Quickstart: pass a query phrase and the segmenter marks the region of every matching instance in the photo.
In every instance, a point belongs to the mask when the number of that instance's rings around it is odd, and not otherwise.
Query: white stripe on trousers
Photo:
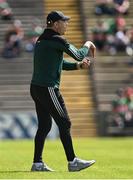
[[[59,101],[58,100],[53,87],[48,87],[48,90],[51,98],[53,102],[56,109],[60,115],[61,117],[65,117],[65,114],[61,106]]]

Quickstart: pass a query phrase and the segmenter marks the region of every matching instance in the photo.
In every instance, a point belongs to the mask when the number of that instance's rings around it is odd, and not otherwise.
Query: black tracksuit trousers
[[[35,137],[35,141],[34,158],[34,162],[42,162],[42,154],[46,137],[49,132],[51,128],[52,122],[52,116],[59,129],[60,138],[64,148],[68,162],[73,160],[75,156],[73,148],[72,139],[70,134],[70,130],[71,124],[63,99],[58,88],[50,87],[44,87],[31,84],[31,88],[30,89],[31,95],[35,103],[35,106],[38,119],[38,128]]]

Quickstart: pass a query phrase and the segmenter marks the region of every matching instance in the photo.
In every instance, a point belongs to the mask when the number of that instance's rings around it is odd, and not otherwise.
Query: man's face
[[[68,21],[64,21],[60,20],[54,23],[54,24],[56,32],[57,32],[61,35],[64,35],[67,29],[68,23]]]

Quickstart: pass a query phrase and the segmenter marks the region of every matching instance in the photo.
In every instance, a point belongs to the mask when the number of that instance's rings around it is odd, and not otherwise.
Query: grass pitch
[[[79,172],[67,172],[67,163],[61,142],[58,140],[53,141],[47,140],[45,146],[45,152],[43,153],[43,157],[45,161],[49,166],[55,170],[55,172],[30,172],[32,162],[33,154],[33,141],[29,140],[20,140],[4,141],[0,141],[0,179],[133,179],[133,138],[91,138],[83,139],[77,138],[79,139],[74,139],[74,143],[75,151],[78,157],[86,159],[94,159],[98,162],[89,168]]]

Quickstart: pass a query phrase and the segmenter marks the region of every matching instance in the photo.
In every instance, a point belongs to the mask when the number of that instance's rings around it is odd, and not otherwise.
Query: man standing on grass
[[[35,46],[34,59],[34,67],[32,79],[31,84],[31,95],[33,99],[35,104],[38,121],[38,129],[35,138],[35,147],[33,164],[31,170],[32,171],[53,171],[43,162],[42,158],[42,154],[46,137],[50,130],[51,129],[52,119],[53,118],[57,125],[59,129],[60,138],[64,148],[68,163],[68,171],[79,171],[88,167],[95,163],[95,160],[87,161],[77,158],[74,152],[70,130],[71,124],[66,107],[59,89],[61,72],[63,70],[70,70],[85,69],[89,67],[90,61],[86,57],[90,49],[91,54],[94,58],[96,47],[91,41],[87,41],[78,51],[73,45],[69,43],[61,36],[65,34],[67,28],[69,17],[65,16],[62,12],[58,11],[53,11],[48,14],[47,19],[47,27],[42,34],[38,39]],[[63,52],[68,54],[78,62],[70,62],[63,59]]]

